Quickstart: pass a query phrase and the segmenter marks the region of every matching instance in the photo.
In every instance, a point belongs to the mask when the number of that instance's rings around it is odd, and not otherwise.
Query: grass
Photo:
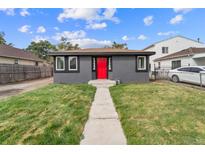
[[[111,94],[121,121],[123,129],[128,141],[128,144],[205,144],[205,91],[200,90],[165,82],[154,82],[156,83],[142,84],[124,84],[110,88]]]
[[[85,84],[64,85],[60,84],[52,84],[40,89],[30,92],[25,93],[18,96],[11,97],[11,98],[6,100],[0,101],[0,144],[79,144],[82,134],[85,123],[87,120],[89,111],[95,92],[95,88]]]

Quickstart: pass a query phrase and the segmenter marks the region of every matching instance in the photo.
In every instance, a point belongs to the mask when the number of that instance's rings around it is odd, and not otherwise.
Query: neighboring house
[[[176,52],[192,47],[205,47],[205,45],[199,41],[190,39],[183,36],[177,35],[179,36],[172,37],[155,43],[143,49],[145,51],[155,51],[156,53],[156,54],[150,57],[150,70],[153,71],[154,71],[155,66],[157,68],[159,68],[160,63],[154,62],[154,60],[161,57],[166,56],[175,52]]]
[[[179,67],[190,66],[205,66],[205,48],[189,48],[187,49],[181,50],[181,51],[170,54],[166,56],[161,57],[154,60],[155,63],[159,63],[157,69],[174,69]]]
[[[5,45],[0,45],[0,64],[14,64],[27,65],[40,66],[44,64],[42,59],[39,58],[35,55],[30,52],[20,49],[10,46],[6,45]]]
[[[153,52],[147,52],[136,50],[119,49],[103,48],[93,48],[91,49],[86,49],[74,50],[58,52],[51,52],[48,54],[54,57],[54,82],[59,83],[79,83],[88,82],[89,80],[102,79],[121,80],[119,81],[123,83],[130,82],[149,82],[149,70],[148,72],[149,57],[155,53]]]

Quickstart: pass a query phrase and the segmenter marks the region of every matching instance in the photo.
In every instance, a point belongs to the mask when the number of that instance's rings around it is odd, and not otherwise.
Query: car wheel
[[[179,80],[178,76],[174,75],[173,77],[172,75],[172,81],[176,83],[180,81]]]

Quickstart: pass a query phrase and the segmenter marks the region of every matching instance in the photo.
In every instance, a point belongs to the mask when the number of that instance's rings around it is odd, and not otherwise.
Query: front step
[[[116,81],[112,80],[108,80],[101,79],[97,80],[91,80],[87,83],[89,84],[96,87],[110,87],[116,85]]]

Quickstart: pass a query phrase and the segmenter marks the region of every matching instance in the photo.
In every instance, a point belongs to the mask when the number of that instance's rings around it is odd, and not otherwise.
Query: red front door
[[[97,79],[107,79],[107,58],[103,57],[98,57],[97,60]]]

